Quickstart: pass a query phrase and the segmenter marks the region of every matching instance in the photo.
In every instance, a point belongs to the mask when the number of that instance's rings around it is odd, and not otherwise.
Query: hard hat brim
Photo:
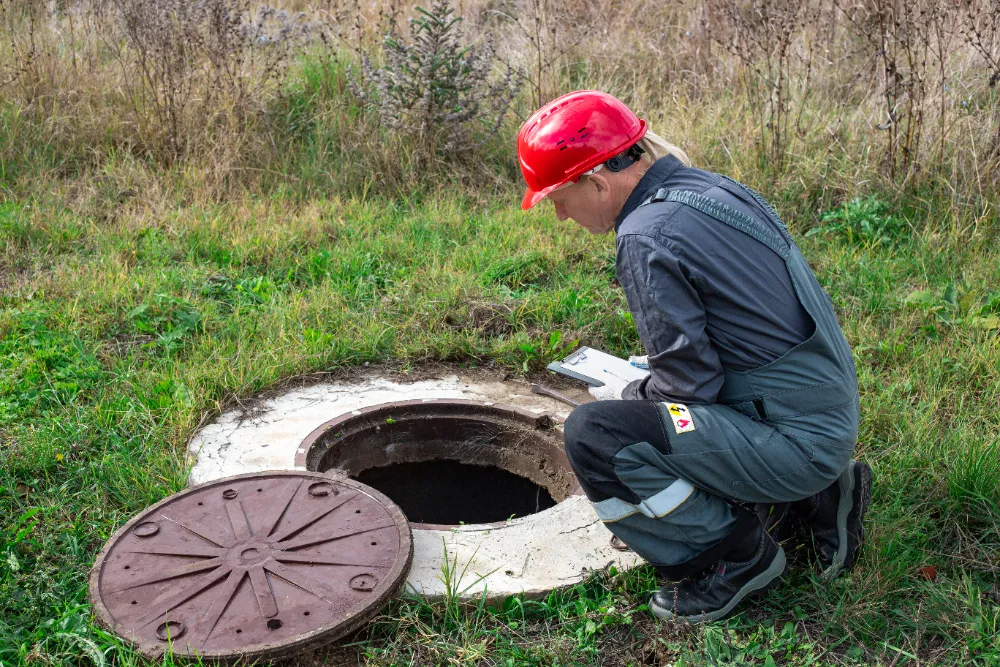
[[[548,194],[565,183],[555,185],[542,189],[544,190],[537,191],[530,189],[527,190],[522,200],[521,206],[522,210],[529,210],[537,204],[548,195]]]

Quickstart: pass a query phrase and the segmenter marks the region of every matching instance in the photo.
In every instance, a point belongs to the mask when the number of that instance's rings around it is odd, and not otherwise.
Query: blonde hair
[[[691,161],[687,154],[680,148],[668,142],[660,136],[649,130],[648,129],[643,138],[639,140],[638,144],[644,151],[644,157],[650,162],[654,162],[667,155],[672,155],[680,161],[686,166],[691,167]]]

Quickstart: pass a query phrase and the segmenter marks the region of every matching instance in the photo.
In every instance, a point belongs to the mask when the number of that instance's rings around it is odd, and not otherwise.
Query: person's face
[[[601,171],[585,178],[549,193],[546,197],[554,204],[556,215],[560,221],[571,219],[592,234],[604,234],[614,229],[617,211],[612,211],[613,206],[610,185]]]

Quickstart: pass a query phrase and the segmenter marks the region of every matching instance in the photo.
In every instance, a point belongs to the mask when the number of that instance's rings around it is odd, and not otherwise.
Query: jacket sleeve
[[[636,400],[672,401],[697,404],[713,404],[723,384],[724,375],[720,360],[707,334],[705,310],[699,294],[678,257],[659,241],[645,235],[627,234],[618,238],[617,269],[618,280],[624,291],[639,335],[649,357],[650,376],[627,386],[622,398]]]

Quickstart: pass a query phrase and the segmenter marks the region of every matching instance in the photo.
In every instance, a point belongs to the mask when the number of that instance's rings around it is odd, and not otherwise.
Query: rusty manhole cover
[[[90,597],[101,623],[134,645],[148,657],[159,657],[171,646],[174,654],[225,660],[281,656],[336,640],[371,618],[401,587],[412,560],[410,527],[400,510],[386,496],[357,482],[313,473],[292,471],[247,474],[219,480],[178,493],[145,510],[119,530],[100,553],[90,577]]]

